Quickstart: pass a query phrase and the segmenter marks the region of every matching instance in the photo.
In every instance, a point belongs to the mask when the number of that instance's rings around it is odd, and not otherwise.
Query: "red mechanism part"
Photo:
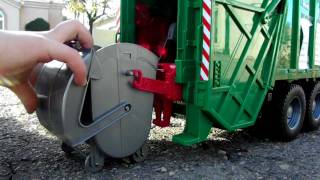
[[[182,86],[175,82],[176,72],[176,68],[175,64],[169,63],[162,63],[158,65],[157,76],[157,80],[152,79],[144,77],[141,70],[133,70],[132,72],[134,77],[134,81],[132,82],[132,86],[138,90],[153,93],[155,94],[154,106],[156,115],[156,119],[152,122],[159,127],[168,127],[170,124],[170,119],[172,115],[173,103],[174,101],[178,101],[182,100]],[[163,119],[162,117],[163,114]]]

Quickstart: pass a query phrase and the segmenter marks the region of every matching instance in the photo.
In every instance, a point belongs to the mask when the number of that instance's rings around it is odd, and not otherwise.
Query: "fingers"
[[[87,83],[86,76],[86,67],[83,61],[77,51],[70,48],[62,43],[68,42],[72,40],[78,40],[84,48],[92,48],[93,44],[93,40],[91,35],[87,29],[78,21],[74,20],[70,20],[61,23],[52,30],[45,34],[43,34],[53,41],[49,43],[49,59],[55,59],[62,62],[66,63],[71,70],[73,71],[76,84],[80,85],[84,85]]]
[[[47,43],[48,47],[48,59],[50,60],[55,59],[62,62],[66,63],[69,68],[71,69],[74,74],[74,78],[77,85],[84,86],[87,82],[86,76],[87,74],[87,70],[83,60],[77,51],[63,44],[61,44],[55,41],[50,41],[52,42]]]
[[[24,83],[16,85],[17,86],[11,87],[9,88],[16,94],[23,104],[26,110],[29,114],[33,113],[36,110],[37,106],[37,98],[36,94],[34,90],[28,82],[24,82]]]
[[[34,87],[37,81],[38,76],[42,69],[43,65],[43,63],[40,63],[35,66],[30,74],[29,80],[30,84]]]
[[[54,28],[53,30],[49,31],[48,36],[61,43],[64,43],[72,40],[76,40],[80,41],[81,45],[85,48],[91,48],[93,45],[93,41],[92,37],[90,33],[79,21],[74,20],[70,20],[61,23]]]

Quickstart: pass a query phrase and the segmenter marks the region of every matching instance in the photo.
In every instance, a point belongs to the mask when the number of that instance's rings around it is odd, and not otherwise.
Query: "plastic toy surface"
[[[74,84],[72,72],[63,64],[55,62],[45,65],[39,77],[36,88],[39,95],[40,106],[36,112],[42,125],[62,140],[67,146],[74,147],[83,143],[89,143],[92,149],[90,154],[87,158],[87,164],[90,171],[91,165],[98,164],[103,164],[105,155],[116,158],[123,158],[133,155],[141,149],[147,139],[151,125],[150,120],[152,116],[153,95],[135,90],[131,86],[129,82],[132,77],[125,76],[125,72],[132,69],[140,69],[146,77],[156,79],[157,57],[142,47],[132,44],[121,43],[110,46],[91,53],[84,56],[84,59],[88,66],[88,77],[89,81],[86,87],[79,87]]]
[[[230,131],[255,126],[262,132],[283,140],[292,140],[300,133],[301,129],[310,130],[318,129],[320,125],[320,86],[318,82],[320,75],[320,33],[320,0],[180,0],[122,0],[121,11],[121,43],[103,48],[84,57],[89,69],[89,84],[85,87],[78,87],[73,84],[73,76],[64,64],[47,64],[39,77],[38,89],[40,105],[38,115],[40,122],[63,141],[65,150],[82,143],[88,143],[92,149],[86,161],[86,167],[93,171],[101,169],[105,156],[120,158],[129,156],[136,161],[141,161],[145,155],[145,149],[143,145],[147,139],[152,119],[153,106],[156,116],[154,124],[161,127],[170,127],[170,117],[177,113],[183,113],[187,119],[184,132],[173,137],[173,142],[185,145],[190,145],[206,141],[212,126]],[[184,110],[178,112],[177,106]]]

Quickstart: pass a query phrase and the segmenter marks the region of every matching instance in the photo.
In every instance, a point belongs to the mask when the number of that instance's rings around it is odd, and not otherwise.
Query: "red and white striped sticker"
[[[117,7],[116,18],[116,28],[118,34],[120,31],[120,18],[121,10],[120,12],[121,8],[121,6],[120,3],[118,9]]]
[[[203,81],[208,81],[209,79],[210,59],[211,39],[211,33],[212,13],[212,8],[211,3],[212,5],[212,0],[203,0],[203,14],[202,18],[203,26],[203,43],[202,56],[202,60],[200,74],[200,79]]]

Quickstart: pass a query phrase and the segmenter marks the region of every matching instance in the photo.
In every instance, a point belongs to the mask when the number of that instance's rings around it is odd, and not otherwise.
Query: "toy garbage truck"
[[[62,140],[64,149],[88,142],[91,148],[85,164],[88,170],[95,171],[103,167],[104,157],[109,156],[116,158],[130,157],[133,161],[141,161],[145,155],[145,145],[150,129],[151,123],[164,128],[170,126],[170,118],[175,114],[184,114],[186,123],[183,133],[173,136],[173,142],[187,146],[205,141],[212,127],[233,131],[257,125],[276,137],[285,140],[292,140],[303,130],[317,130],[320,124],[320,84],[318,80],[320,76],[320,0],[121,0],[121,21],[120,42],[101,49],[95,52],[83,52],[83,58],[88,68],[88,84],[84,87],[77,87],[73,82],[73,75],[64,64],[52,63],[45,65],[39,77],[36,88],[39,95],[39,106],[37,113],[41,124]],[[156,119],[151,119],[154,111]]]

